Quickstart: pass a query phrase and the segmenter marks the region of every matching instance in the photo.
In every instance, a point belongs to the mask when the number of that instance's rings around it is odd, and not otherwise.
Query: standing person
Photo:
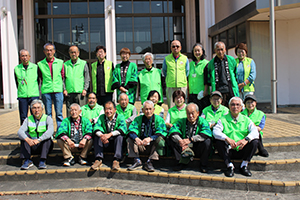
[[[95,51],[98,59],[96,62],[92,63],[92,81],[93,91],[96,95],[97,93],[98,104],[102,105],[103,106],[105,102],[110,101],[112,101],[113,91],[111,88],[112,84],[114,66],[112,62],[107,60],[106,59],[106,48],[103,46],[97,46]]]
[[[63,89],[64,69],[63,60],[54,57],[55,52],[56,52],[54,44],[50,43],[46,43],[44,46],[44,53],[47,57],[38,63],[39,71],[39,75],[41,82],[41,88],[42,98],[45,106],[46,114],[52,118],[52,100],[54,103],[55,111],[56,115],[57,131],[63,119],[62,111],[63,103]]]
[[[209,63],[207,67],[207,78],[205,84],[206,86],[211,85],[212,89],[212,92],[217,90],[220,91],[223,97],[223,105],[227,106],[228,104],[229,99],[230,99],[234,96],[239,96],[239,91],[237,82],[236,77],[236,71],[237,65],[235,59],[231,56],[225,54],[226,52],[226,47],[224,43],[222,42],[216,42],[214,46],[214,50],[216,54],[216,55]]]
[[[14,69],[14,75],[18,93],[19,108],[20,122],[22,126],[23,122],[27,117],[28,111],[28,107],[34,99],[38,99],[39,97],[38,75],[38,69],[37,65],[30,62],[30,57],[31,57],[29,53],[26,49],[21,49],[20,54],[21,64],[17,65]]]
[[[136,64],[129,61],[129,60],[131,53],[129,49],[125,47],[121,49],[120,54],[122,62],[122,63],[116,65],[116,67],[113,72],[112,90],[117,89],[117,98],[122,92],[127,94],[129,99],[129,103],[133,104],[135,103],[137,86],[138,81],[137,66]]]
[[[247,56],[246,58],[248,49],[247,50],[247,45],[243,43],[239,43],[235,48],[235,53],[238,57],[237,59],[236,57],[237,69],[237,78],[240,95],[241,98],[244,99],[246,95],[250,94],[254,95],[255,87],[254,83],[256,76],[256,66],[254,60],[248,57]]]
[[[148,52],[142,56],[142,59],[144,63],[146,68],[139,72],[138,76],[139,86],[139,92],[141,99],[141,104],[143,104],[147,99],[147,97],[150,91],[154,90],[158,91],[158,92],[160,96],[159,103],[163,103],[163,94],[161,76],[161,70],[153,67],[152,65],[153,63],[153,54]]]
[[[189,96],[189,102],[193,102],[197,104],[199,108],[199,112],[202,113],[202,111],[205,107],[209,105],[209,89],[207,85],[205,87],[204,80],[204,70],[209,61],[205,59],[206,56],[205,51],[201,43],[197,43],[193,46],[192,53],[192,60],[190,63],[190,70],[188,78],[188,82],[189,88],[188,86]]]
[[[86,101],[86,97],[87,91],[89,87],[90,78],[89,75],[89,69],[86,61],[80,59],[79,57],[80,51],[79,53],[79,48],[76,46],[71,46],[69,49],[69,55],[72,58],[64,63],[65,73],[65,85],[63,93],[64,93],[65,97],[67,113],[68,118],[70,115],[70,105],[74,103],[76,103],[80,105],[81,106],[85,105]]]
[[[165,57],[163,64],[163,73],[166,78],[166,93],[168,105],[169,109],[170,108],[174,106],[174,102],[172,102],[172,98],[171,98],[174,91],[179,89],[182,90],[186,95],[187,93],[187,88],[188,84],[187,82],[187,78],[189,75],[189,62],[187,56],[184,55],[180,52],[182,47],[180,41],[176,40],[174,40],[171,44],[171,49],[172,53]]]

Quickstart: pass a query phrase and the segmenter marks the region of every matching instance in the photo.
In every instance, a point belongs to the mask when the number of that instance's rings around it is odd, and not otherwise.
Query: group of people
[[[87,164],[87,154],[94,145],[95,160],[91,167],[95,170],[101,166],[104,158],[103,152],[105,147],[113,150],[114,154],[112,165],[112,170],[118,170],[125,151],[134,162],[127,170],[132,170],[141,167],[150,172],[154,171],[153,161],[158,160],[160,155],[164,155],[167,145],[173,149],[177,164],[173,169],[180,170],[184,168],[194,156],[200,157],[200,171],[205,173],[208,169],[208,159],[214,146],[227,165],[226,176],[234,176],[234,167],[229,158],[235,157],[242,158],[241,173],[247,176],[252,176],[247,166],[258,146],[260,156],[268,156],[267,152],[263,147],[261,137],[265,122],[265,115],[256,109],[256,98],[254,94],[255,65],[253,60],[246,57],[247,49],[246,44],[240,44],[236,47],[237,59],[225,54],[226,50],[224,42],[216,42],[215,47],[216,57],[209,61],[205,60],[205,51],[200,43],[193,46],[193,57],[190,63],[187,57],[181,53],[181,43],[175,39],[171,44],[171,54],[166,57],[163,63],[162,71],[153,67],[153,54],[147,53],[142,56],[145,66],[143,70],[138,73],[136,64],[129,61],[131,51],[127,48],[122,48],[120,52],[122,62],[114,67],[111,61],[106,60],[106,48],[102,46],[96,46],[97,61],[91,64],[92,92],[88,94],[90,78],[87,63],[79,58],[79,49],[76,45],[69,48],[69,52],[71,59],[65,62],[55,57],[55,46],[50,43],[45,44],[44,51],[46,58],[35,65],[29,61],[30,57],[28,50],[20,50],[21,64],[15,67],[15,77],[18,90],[20,117],[22,125],[18,133],[21,140],[21,158],[25,158],[21,169],[27,169],[33,165],[30,157],[33,150],[41,153],[39,168],[45,170],[47,154],[54,147],[51,137],[54,133],[52,117],[52,100],[54,103],[57,126],[55,137],[63,153],[64,160],[63,165],[70,166],[74,164],[76,159],[82,166]],[[162,76],[166,77],[166,93],[169,110],[164,121],[164,109],[160,106],[163,101]],[[140,96],[142,105],[140,116],[134,105],[136,96]],[[63,120],[62,113],[62,107],[64,98],[66,102],[68,117]],[[117,91],[118,106],[112,100],[113,90]],[[147,154],[148,158],[143,165],[139,154]],[[42,101],[39,100],[39,82],[41,86]],[[246,108],[242,113],[243,101],[238,95],[243,97]],[[78,159],[73,156],[72,152],[80,152]],[[27,118],[28,104],[32,115]],[[43,114],[44,104],[46,114]]]

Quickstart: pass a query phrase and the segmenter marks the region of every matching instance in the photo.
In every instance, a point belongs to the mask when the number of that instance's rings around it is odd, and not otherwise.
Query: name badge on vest
[[[247,65],[248,69],[250,66],[251,65]]]
[[[197,74],[196,73],[191,75],[193,76],[191,77],[196,78]]]
[[[108,66],[107,69],[108,70],[111,68]]]
[[[183,61],[182,62],[181,60],[180,65],[183,65]]]

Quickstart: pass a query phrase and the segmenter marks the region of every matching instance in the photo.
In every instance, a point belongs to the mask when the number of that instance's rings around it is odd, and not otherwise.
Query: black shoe
[[[186,165],[182,163],[178,163],[177,165],[173,167],[173,171],[179,171],[185,168],[186,166]]]
[[[144,169],[149,172],[154,172],[155,170],[153,166],[152,162],[146,162],[144,166]]]
[[[225,176],[229,177],[233,177],[234,175],[234,168],[232,167],[228,167],[225,172],[224,171]]]
[[[269,157],[269,155],[266,149],[262,149],[258,152],[258,156],[259,155],[263,157]]]
[[[208,169],[207,166],[202,166],[201,164],[200,168],[200,172],[204,173],[208,173]]]
[[[127,168],[127,170],[131,171],[135,169],[141,168],[142,166],[142,164],[140,160],[136,160],[134,163],[134,164]]]
[[[248,166],[243,166],[245,167],[240,168],[241,174],[245,176],[252,176],[252,174],[248,168],[246,167]]]

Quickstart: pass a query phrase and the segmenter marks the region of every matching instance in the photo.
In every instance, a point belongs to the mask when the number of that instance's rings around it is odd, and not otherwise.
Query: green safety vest
[[[244,72],[244,81],[246,81],[250,74],[251,70],[251,65],[252,59],[247,57],[245,57],[243,61],[241,62],[243,62]],[[254,84],[254,80],[253,83],[250,83],[243,87],[244,92],[253,92],[255,91]],[[237,57],[236,60],[237,66],[238,66],[240,61],[239,60]]]
[[[56,58],[54,58],[54,63],[53,61],[52,67],[53,79],[51,76],[50,69],[48,64],[46,58],[45,59],[37,63],[42,73],[43,80],[42,84],[41,89],[42,94],[48,93],[59,92],[63,92],[63,83],[61,73],[63,65],[63,60]]]
[[[44,113],[39,121],[38,126],[37,128],[36,124],[35,119],[33,115],[29,116],[28,119],[28,128],[29,134],[31,137],[32,138],[38,138],[42,136],[43,134],[47,129],[46,120],[47,122],[47,115],[45,114]]]
[[[85,105],[81,107],[82,113],[82,117],[84,118],[91,119],[95,118],[99,116],[101,111],[104,110],[104,107],[96,103],[95,107],[92,110],[87,103],[86,105]]]
[[[18,97],[22,98],[37,97],[39,96],[39,88],[37,78],[38,80],[38,70],[37,65],[30,62],[26,70],[21,63],[14,68],[15,75],[16,74],[18,85]]]
[[[189,93],[192,94],[197,94],[201,91],[204,91],[205,86],[204,85],[204,69],[207,64],[209,61],[205,59],[202,60],[197,63],[196,65],[194,61],[191,61],[190,64],[190,69],[188,79],[189,89]]]
[[[157,104],[153,107],[155,108],[154,113],[154,114],[158,115],[162,112],[163,108]],[[142,109],[142,108],[141,107],[141,109]]]
[[[64,63],[65,75],[65,83],[66,89],[68,93],[82,93],[82,92],[84,88],[84,68],[86,64],[86,61],[82,60],[79,57],[74,65],[74,67],[71,59],[67,61]]]
[[[220,105],[215,114],[213,110],[212,109],[212,105],[211,105],[207,106],[207,107],[202,110],[204,111],[202,111],[205,116],[205,118],[208,122],[212,122],[217,123],[222,116],[228,113],[229,113],[229,109],[226,107],[222,105]]]
[[[176,62],[175,59],[173,56],[173,54],[169,54],[169,55],[165,57],[166,64],[167,66],[166,85],[168,87],[187,87],[186,67],[187,58],[185,55],[181,54],[180,55]]]
[[[121,114],[125,117],[125,121],[126,120],[133,115],[133,110],[135,107],[135,106],[129,103],[124,111],[123,110],[121,106],[120,105],[119,103],[116,107],[116,112],[117,114]]]
[[[250,118],[251,120],[255,125],[255,126],[259,126],[260,123],[263,117],[265,116],[266,119],[266,116],[262,111],[258,110],[255,108],[255,109],[251,115],[249,117],[248,111],[249,110],[245,109],[240,113]],[[261,130],[260,132],[261,136],[263,136],[263,132]]]
[[[176,105],[174,106],[168,110],[168,111],[170,115],[170,123],[172,124],[176,123],[179,119],[185,118],[187,117],[186,112],[186,105],[179,111]]]
[[[113,71],[112,66],[112,62],[105,59],[104,61],[104,65],[105,83],[105,91],[108,92],[113,92],[113,90],[111,90],[112,82],[113,74],[112,76]],[[97,65],[98,61],[92,63],[92,80],[93,92],[96,93],[97,93]]]
[[[144,70],[140,71],[138,75],[139,79],[140,87],[140,91],[141,103],[143,104],[147,99],[148,95],[150,91],[155,90],[159,93],[161,98],[160,98],[159,102],[163,102],[163,94],[161,80],[161,70],[153,67],[152,68],[149,72],[147,69],[142,69]]]

